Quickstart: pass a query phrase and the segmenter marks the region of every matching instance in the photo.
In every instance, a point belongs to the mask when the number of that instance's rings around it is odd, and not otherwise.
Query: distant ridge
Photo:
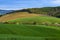
[[[25,12],[37,14],[41,14],[45,15],[52,16],[60,18],[60,6],[56,7],[49,7],[37,8],[30,8],[18,10],[13,11],[8,13],[8,14],[13,13],[21,12]]]
[[[19,18],[21,18],[21,15],[25,17],[26,17],[30,16],[29,17],[33,16],[42,15],[51,16],[55,17],[60,18],[60,7],[45,7],[41,8],[31,8],[19,10],[0,10],[0,14],[4,16],[0,17],[0,21],[5,21],[14,19]],[[3,15],[4,14],[6,15]]]
[[[0,15],[3,15],[10,12],[15,11],[13,10],[1,10],[0,8]]]

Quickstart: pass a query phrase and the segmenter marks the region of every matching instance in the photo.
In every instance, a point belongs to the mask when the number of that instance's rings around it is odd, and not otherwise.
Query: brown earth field
[[[39,16],[43,16],[41,14],[37,14],[31,13],[33,14],[26,12],[17,12],[19,13],[14,13],[3,15],[5,16],[0,17],[0,22],[4,22],[9,20],[13,20],[19,18],[31,17]]]

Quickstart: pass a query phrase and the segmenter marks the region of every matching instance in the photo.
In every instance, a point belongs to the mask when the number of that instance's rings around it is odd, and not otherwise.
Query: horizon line
[[[28,8],[20,8],[12,9],[14,8],[9,9],[5,8],[7,9],[0,8],[0,10],[19,10],[26,9],[30,9]],[[50,7],[60,7],[60,6],[45,6],[43,7],[29,7],[32,8],[39,8]]]

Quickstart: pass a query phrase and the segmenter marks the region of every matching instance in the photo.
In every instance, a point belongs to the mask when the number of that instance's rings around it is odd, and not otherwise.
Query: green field
[[[12,12],[7,13],[2,15],[0,15],[0,40],[60,40],[60,7],[45,7],[43,8],[29,8],[20,10],[16,10]]]
[[[36,17],[30,17],[24,18],[20,18],[13,20],[6,21],[8,22],[18,24],[16,23],[21,24],[34,24],[34,21],[36,25],[43,25],[56,26],[60,26],[60,19],[55,17],[45,16],[38,16]]]
[[[3,24],[0,24],[0,33],[1,37],[6,39],[7,40],[60,40],[60,19],[55,17],[45,16],[37,16],[33,17],[28,17],[22,18],[18,18],[14,20],[9,20]],[[4,40],[3,38],[2,40]]]
[[[53,17],[47,16],[37,16],[35,17],[30,17],[22,18],[18,18],[14,20],[10,20],[7,22],[11,21],[9,22],[32,22],[30,21],[34,22],[32,21],[41,22],[48,22],[57,23],[55,22],[60,23],[60,18]]]
[[[17,25],[17,24],[0,24],[0,35],[2,40],[4,40],[4,39],[2,39],[2,38],[5,38],[7,40],[9,39],[9,40],[12,40],[13,39],[14,40],[16,39],[16,40],[47,40],[48,39],[48,40],[57,40],[58,39],[59,40],[59,37],[60,37],[60,27],[55,27],[55,26],[45,26],[45,25],[22,25],[22,24],[21,25]],[[12,39],[9,38],[12,38]],[[14,38],[14,39],[13,39]]]

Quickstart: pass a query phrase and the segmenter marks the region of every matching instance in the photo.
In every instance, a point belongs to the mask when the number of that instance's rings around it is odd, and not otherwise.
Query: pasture
[[[55,26],[51,26],[39,25],[29,25],[19,24],[21,25],[13,24],[0,24],[0,37],[1,35],[0,39],[4,40],[5,39],[6,40],[57,40],[58,39],[59,40],[60,38],[59,39],[60,35],[60,27]],[[3,39],[2,39],[2,38],[3,38]]]

